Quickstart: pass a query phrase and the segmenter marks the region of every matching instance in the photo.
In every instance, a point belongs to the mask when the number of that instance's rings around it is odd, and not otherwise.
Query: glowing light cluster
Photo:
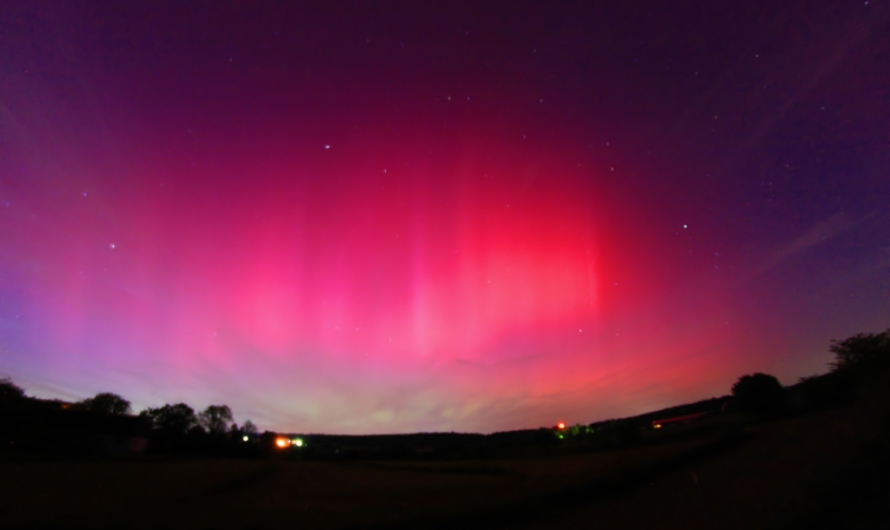
[[[275,444],[278,448],[283,449],[290,447],[294,447],[301,448],[305,446],[305,443],[303,439],[298,437],[292,439],[284,437],[279,437],[275,439]]]

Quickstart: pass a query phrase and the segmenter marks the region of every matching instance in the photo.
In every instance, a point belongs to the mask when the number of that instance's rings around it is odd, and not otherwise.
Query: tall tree
[[[230,424],[233,420],[233,415],[231,409],[226,405],[210,405],[198,415],[198,423],[207,430],[210,434],[223,434],[227,432]]]
[[[166,434],[177,435],[183,435],[190,429],[197,424],[198,420],[194,411],[191,407],[184,403],[173,404],[175,405],[166,404],[162,407],[156,408],[149,408],[141,412],[139,416],[149,418],[154,429],[161,431]]]

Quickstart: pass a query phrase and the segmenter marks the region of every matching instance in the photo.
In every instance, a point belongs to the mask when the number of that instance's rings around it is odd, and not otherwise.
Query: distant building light
[[[662,425],[660,424],[654,424],[653,427],[654,429],[658,429],[662,428]]]
[[[565,423],[564,422],[560,422],[557,424],[557,428],[560,430],[564,430],[566,427]]]
[[[245,442],[249,441],[249,437],[248,435],[244,435],[243,438],[242,438],[244,442]]]
[[[300,438],[295,438],[292,442],[292,444],[298,447],[302,447],[303,445],[303,440]]]
[[[277,438],[275,444],[280,448],[284,448],[290,445],[290,441],[288,439],[284,438]]]

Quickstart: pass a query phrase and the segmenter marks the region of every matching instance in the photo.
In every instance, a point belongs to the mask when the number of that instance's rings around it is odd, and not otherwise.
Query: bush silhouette
[[[738,401],[740,409],[760,414],[764,414],[776,411],[784,403],[784,390],[780,382],[774,376],[761,373],[742,376],[732,387],[732,393]]]

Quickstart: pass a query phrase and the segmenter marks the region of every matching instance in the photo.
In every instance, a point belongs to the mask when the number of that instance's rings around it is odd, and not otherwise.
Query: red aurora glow
[[[9,2],[0,33],[0,369],[33,395],[78,400],[102,391],[118,392],[139,408],[183,401],[197,408],[222,402],[263,428],[297,432],[362,433],[457,430],[482,432],[597,421],[724,394],[740,374],[770,371],[786,383],[825,369],[828,340],[887,326],[887,285],[886,141],[886,57],[874,29],[889,18],[885,7],[797,8],[771,3],[722,5],[506,3],[482,8],[421,2],[399,6],[232,2],[207,9],[204,3],[64,3],[36,8],[30,2]],[[792,29],[803,20],[819,42],[800,41]]]

